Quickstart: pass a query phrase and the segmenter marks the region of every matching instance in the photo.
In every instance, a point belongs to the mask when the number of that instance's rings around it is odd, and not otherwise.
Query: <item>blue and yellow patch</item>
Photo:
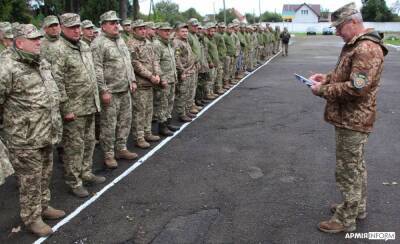
[[[368,83],[368,79],[366,74],[364,73],[355,73],[353,77],[353,86],[358,89],[361,89],[365,87]]]

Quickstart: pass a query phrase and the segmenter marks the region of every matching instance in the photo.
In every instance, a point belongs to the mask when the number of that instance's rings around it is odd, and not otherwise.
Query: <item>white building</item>
[[[308,4],[304,3],[302,4],[284,4],[283,7],[282,16],[283,20],[287,22],[302,23],[318,23],[320,19],[321,15],[321,9],[319,4]]]

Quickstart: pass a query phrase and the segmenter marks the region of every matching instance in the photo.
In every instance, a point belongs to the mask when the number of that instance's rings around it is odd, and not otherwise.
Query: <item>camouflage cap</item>
[[[82,29],[94,28],[95,27],[93,23],[91,23],[93,22],[89,20],[85,20],[83,21],[82,22]]]
[[[347,4],[338,9],[331,14],[331,26],[335,27],[341,24],[347,20],[353,15],[359,13],[359,11],[356,7],[355,3],[353,2],[348,4]]]
[[[199,22],[196,18],[192,18],[188,20],[187,24],[193,26],[199,26]]]
[[[159,24],[161,25],[158,27],[158,29],[163,30],[169,30],[173,29],[168,22],[164,22]]]
[[[205,24],[204,27],[206,29],[216,28],[216,24],[212,22],[209,22]]]
[[[161,23],[162,22],[157,22],[154,24],[154,28],[157,29],[160,27]]]
[[[154,22],[148,21],[150,22],[145,22],[146,27],[153,29],[155,29],[155,26]]]
[[[140,27],[145,27],[146,25],[146,23],[141,19],[139,19],[133,22],[132,23],[131,25],[132,29]]]
[[[49,27],[50,25],[55,24],[59,24],[59,21],[57,17],[58,16],[50,15],[46,17],[45,17],[43,21],[43,28]]]
[[[119,19],[116,13],[116,12],[111,10],[111,11],[106,12],[101,15],[100,18],[100,22],[101,24],[106,21],[120,21],[120,17]]]
[[[12,28],[11,23],[7,22],[0,22],[0,31],[6,32],[4,31],[9,28],[13,29]]]
[[[34,25],[30,24],[20,24],[14,28],[13,31],[14,38],[20,37],[28,39],[35,39],[43,36],[43,35]]]
[[[13,33],[11,26],[8,27],[3,29],[4,34],[4,38],[8,39],[12,39],[14,38]]]
[[[240,22],[240,25],[238,25],[242,28],[246,28],[247,26],[248,25],[244,22]]]
[[[232,22],[234,24],[240,24],[240,21],[237,19],[233,19]]]
[[[99,28],[95,26],[94,25],[94,29],[93,32],[96,33],[100,33],[100,28]]]
[[[231,23],[230,22],[227,26],[227,28],[233,28],[237,26],[237,24]]]
[[[185,23],[179,22],[175,24],[175,29],[186,28],[188,28],[188,25]]]
[[[80,26],[81,24],[81,20],[79,15],[74,13],[66,13],[60,16],[60,22],[63,26],[67,27]]]
[[[18,22],[15,22],[11,23],[12,30],[13,29],[20,25],[20,23]]]
[[[123,26],[127,26],[132,24],[132,21],[130,19],[126,19],[122,21],[121,25]]]
[[[226,26],[224,22],[220,22],[216,25],[220,28],[226,28]]]

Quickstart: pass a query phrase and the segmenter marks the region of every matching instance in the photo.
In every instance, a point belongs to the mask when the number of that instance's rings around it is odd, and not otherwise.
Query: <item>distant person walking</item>
[[[287,29],[287,27],[284,27],[284,29],[282,33],[280,35],[281,40],[282,44],[282,48],[283,52],[282,56],[287,56],[288,54],[288,49],[289,43],[291,36]]]

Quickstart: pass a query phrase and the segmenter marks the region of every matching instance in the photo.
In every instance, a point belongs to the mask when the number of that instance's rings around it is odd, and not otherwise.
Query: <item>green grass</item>
[[[400,39],[396,40],[384,40],[384,43],[387,44],[397,45],[400,46]]]

